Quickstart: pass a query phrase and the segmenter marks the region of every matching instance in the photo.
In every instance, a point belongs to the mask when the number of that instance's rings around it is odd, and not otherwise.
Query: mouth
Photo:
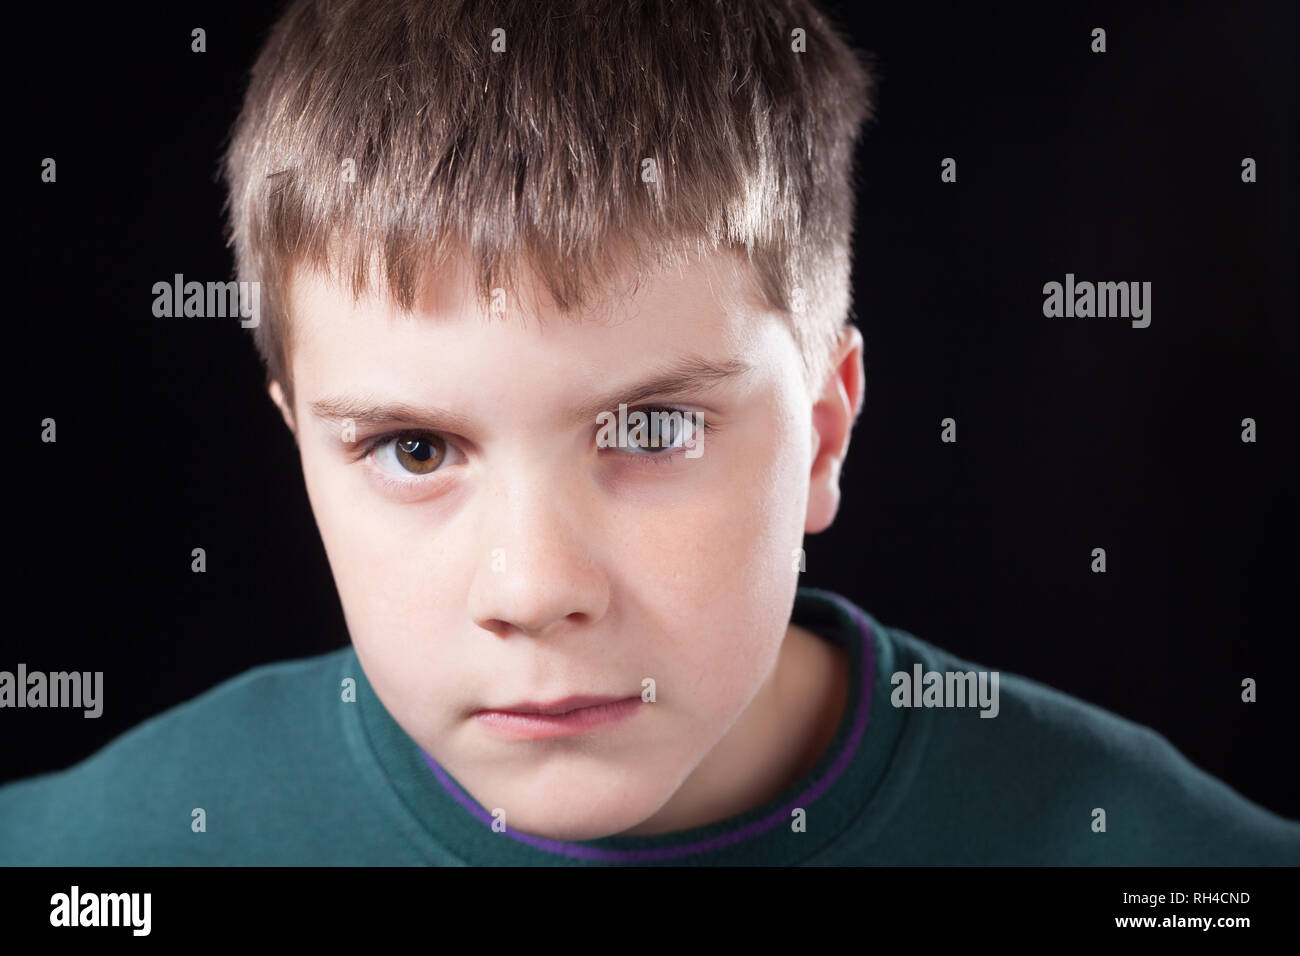
[[[640,696],[618,697],[571,696],[547,703],[521,702],[504,707],[478,710],[472,714],[473,719],[490,732],[511,739],[538,739],[576,735],[628,719],[638,711],[642,703]]]
[[[627,699],[615,696],[588,696],[574,695],[548,703],[523,702],[503,707],[486,708],[475,713],[501,713],[524,714],[556,716],[582,709],[613,703]]]

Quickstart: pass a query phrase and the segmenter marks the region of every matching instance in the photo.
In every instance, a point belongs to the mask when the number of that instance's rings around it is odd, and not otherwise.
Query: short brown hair
[[[423,272],[455,249],[464,252],[481,299],[518,278],[521,265],[534,269],[562,312],[581,306],[615,266],[608,251],[617,240],[636,250],[638,270],[689,250],[735,249],[746,254],[766,305],[787,312],[810,379],[815,382],[849,313],[854,148],[874,99],[870,60],[850,47],[808,0],[294,0],[276,22],[260,53],[224,159],[228,225],[239,280],[261,282],[262,314],[254,338],[271,380],[289,392],[287,280],[300,263],[326,269],[360,296],[377,280],[402,309],[412,308]],[[646,159],[655,161],[654,181],[645,181]]]

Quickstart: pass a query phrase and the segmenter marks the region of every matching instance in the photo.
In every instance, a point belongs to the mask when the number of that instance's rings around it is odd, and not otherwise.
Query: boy
[[[808,3],[433,3],[428,0],[292,3],[264,45],[227,157],[231,233],[241,280],[260,282],[262,314],[255,333],[274,400],[294,438],[353,644],[345,651],[254,670],[132,730],[78,767],[0,788],[0,862],[86,864],[868,864],[1271,864],[1300,862],[1300,825],[1261,809],[1191,765],[1159,735],[1028,680],[985,670],[879,622],[838,595],[797,587],[801,536],[826,529],[838,510],[839,474],[863,397],[862,337],[848,323],[852,156],[872,90],[866,67]]]

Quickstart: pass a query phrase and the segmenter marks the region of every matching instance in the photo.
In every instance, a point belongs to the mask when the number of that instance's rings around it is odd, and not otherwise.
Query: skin
[[[832,522],[839,503],[839,474],[862,398],[862,339],[854,327],[842,332],[827,379],[810,389],[785,317],[761,307],[732,255],[719,252],[657,275],[631,293],[610,294],[578,317],[560,314],[529,276],[511,304],[504,318],[487,316],[455,267],[430,277],[413,313],[404,313],[380,294],[356,300],[326,275],[299,269],[291,284],[293,408],[276,384],[270,390],[299,446],[306,485],[358,656],[380,700],[397,722],[485,808],[504,808],[510,828],[554,839],[581,840],[616,834],[658,834],[704,825],[757,807],[799,779],[825,753],[843,713],[848,683],[845,652],[788,622],[798,578],[791,553]],[[595,418],[574,419],[575,410],[631,389],[687,356],[746,365],[746,371],[640,399],[628,409],[663,405],[702,413],[710,425],[699,456],[597,446]],[[638,704],[631,718],[572,737],[536,741],[504,740],[471,715],[475,710],[578,694],[639,696],[646,677],[655,680],[656,701]],[[455,416],[408,413],[386,424],[328,418],[318,406],[347,399],[443,410]],[[366,454],[372,438],[441,434],[447,443],[441,465],[413,475],[391,441]],[[601,406],[617,414],[618,397]]]

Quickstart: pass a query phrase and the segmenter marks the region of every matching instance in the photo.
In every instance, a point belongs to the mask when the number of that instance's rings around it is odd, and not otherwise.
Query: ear
[[[268,392],[272,400],[279,410],[286,425],[297,440],[296,429],[293,412],[279,383],[273,380],[268,387]]]
[[[863,340],[860,332],[855,326],[847,325],[841,331],[829,374],[820,395],[812,406],[812,456],[805,533],[818,533],[830,526],[836,515],[840,500],[839,478],[843,461],[847,454],[852,427],[862,407],[864,395]]]

